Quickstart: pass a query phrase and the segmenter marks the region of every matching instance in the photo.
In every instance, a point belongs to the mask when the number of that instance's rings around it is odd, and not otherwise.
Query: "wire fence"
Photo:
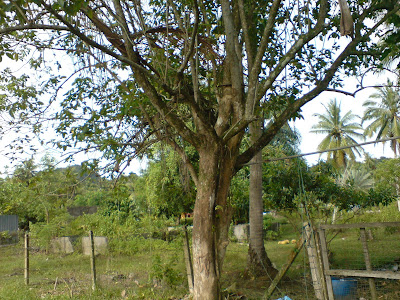
[[[338,228],[330,227],[325,229],[326,238],[328,246],[327,258],[328,262],[328,275],[332,275],[333,294],[335,299],[346,299],[350,300],[357,299],[363,300],[364,299],[400,299],[400,275],[399,271],[400,257],[400,226],[388,223],[371,223],[369,224],[360,224],[343,225]]]
[[[89,235],[66,237],[58,237],[51,239],[47,245],[43,245],[43,240],[34,236],[29,236],[29,244],[20,236],[20,243],[1,248],[1,275],[4,286],[12,286],[11,282],[29,285],[29,289],[34,289],[43,298],[63,295],[67,295],[71,298],[91,294],[93,289],[100,289],[110,294],[110,298],[119,297],[136,299],[163,299],[166,292],[172,296],[187,293],[187,285],[183,251],[183,234],[178,234],[169,240],[165,240],[142,236],[127,240],[94,236],[94,256],[91,255],[91,243]],[[123,248],[127,248],[125,253],[121,253]],[[12,299],[11,295],[3,299]],[[94,260],[96,265],[91,265]],[[2,290],[1,299],[4,295]]]
[[[184,231],[180,228],[176,231],[171,229],[169,233],[154,237],[154,232],[143,230],[140,236],[129,238],[110,238],[95,236],[94,241],[96,281],[96,289],[101,290],[110,298],[147,299],[181,299],[189,293],[184,251]],[[93,278],[90,251],[89,233],[84,235],[53,238],[44,243],[43,238],[30,235],[29,242],[29,265],[28,280],[26,276],[26,257],[24,237],[20,237],[20,243],[0,249],[0,274],[5,287],[11,282],[17,282],[21,285],[28,284],[27,289],[34,290],[42,298],[64,296],[76,298],[93,293]],[[261,299],[274,276],[267,272],[258,279],[246,275],[248,248],[248,242],[231,241],[227,249],[221,280],[222,291],[228,299]],[[292,270],[282,281],[271,299],[277,299],[288,294],[292,299],[314,299],[307,258],[302,251]],[[278,245],[278,241],[269,241],[265,243],[268,254],[277,270],[284,264],[294,245]],[[5,299],[15,299],[22,296],[15,294]]]
[[[169,229],[165,234],[154,236],[154,232],[143,230],[140,236],[124,238],[94,236],[94,240],[96,283],[95,289],[101,289],[104,297],[120,299],[181,299],[189,293],[187,270],[184,249],[184,231]],[[29,251],[29,280],[26,279],[26,256],[24,238],[20,236],[20,242],[16,245],[0,248],[0,272],[2,286],[11,286],[10,282],[26,283],[43,298],[69,295],[72,299],[93,292],[93,267],[91,263],[91,248],[89,234],[76,236],[52,238],[46,245],[40,237],[31,236],[28,247]],[[275,274],[268,273],[266,267],[264,276],[256,278],[246,275],[248,248],[248,241],[231,241],[227,249],[221,280],[222,289],[228,299],[262,299]],[[333,272],[338,270],[359,271],[367,270],[361,232],[359,228],[343,229],[335,229],[327,228],[326,235],[328,249],[329,269]],[[399,275],[400,251],[400,232],[398,227],[381,227],[377,228],[366,228],[365,234],[370,260],[371,272],[388,272]],[[287,296],[294,300],[311,300],[316,299],[309,261],[308,250],[302,249],[270,299],[282,299]],[[358,276],[333,276],[335,299],[367,300],[374,299],[371,289],[371,278]],[[267,241],[265,245],[268,255],[276,269],[282,269],[296,246],[291,238],[287,244],[279,241]],[[400,281],[396,279],[374,278],[376,299],[400,299]],[[10,296],[3,299],[14,299]]]

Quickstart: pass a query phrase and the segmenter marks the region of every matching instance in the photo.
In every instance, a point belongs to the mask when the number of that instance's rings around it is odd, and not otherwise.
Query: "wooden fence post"
[[[322,267],[319,258],[317,251],[315,238],[313,230],[308,222],[305,222],[303,226],[304,227],[305,235],[304,239],[305,241],[305,245],[308,255],[311,273],[315,295],[318,300],[325,300],[324,293],[324,284],[322,283],[323,277]]]
[[[184,241],[184,246],[183,244],[184,252],[186,269],[189,289],[190,294],[193,294],[194,282],[193,271],[193,267],[191,257],[190,246],[188,234],[187,230],[187,226],[185,224],[184,229],[184,234],[185,232]]]
[[[95,261],[95,257],[94,240],[93,231],[90,230],[89,232],[89,236],[91,249],[91,256],[90,254],[91,262],[91,266],[92,284],[92,290],[95,290],[96,288],[96,274]]]
[[[324,299],[328,299],[327,283],[326,282],[324,275],[324,265],[322,257],[322,251],[321,242],[321,238],[318,230],[314,230],[314,239],[316,247],[317,254],[318,260],[319,271],[320,275],[320,281],[322,285],[322,289],[323,297]]]
[[[326,273],[330,271],[330,269],[328,255],[327,243],[325,233],[325,229],[324,229],[320,227],[319,231],[319,235],[321,246],[321,253],[322,259],[325,278],[326,289],[327,295],[327,299],[332,300],[334,300],[332,281],[331,276]]]
[[[271,296],[275,290],[278,284],[289,269],[292,264],[300,252],[304,244],[304,237],[301,237],[297,242],[295,247],[291,252],[289,255],[287,262],[282,266],[278,273],[273,280],[270,285],[263,297],[263,299],[270,299]]]
[[[372,268],[369,254],[368,247],[367,243],[366,232],[365,228],[360,228],[360,238],[363,246],[363,250],[366,268],[367,271],[372,271]],[[377,298],[375,282],[373,278],[369,278],[368,280],[371,293],[371,298],[372,300],[376,300]]]
[[[25,284],[28,285],[29,285],[29,235],[27,232],[25,235],[25,263],[24,274]]]

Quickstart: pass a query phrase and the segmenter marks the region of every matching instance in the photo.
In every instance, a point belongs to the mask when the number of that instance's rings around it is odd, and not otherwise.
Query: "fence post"
[[[323,298],[326,299],[328,298],[327,284],[324,275],[324,265],[322,255],[321,238],[318,230],[314,230],[314,239],[316,247],[317,255],[318,259],[318,263],[320,275],[320,281],[322,285],[322,288]]]
[[[323,270],[325,277],[326,291],[327,295],[327,299],[332,300],[334,300],[333,289],[331,276],[326,274],[330,269],[328,255],[327,243],[325,233],[325,229],[324,229],[320,227],[319,230],[319,235],[321,246],[321,254],[323,265]]]
[[[366,235],[366,231],[365,228],[360,228],[360,238],[363,246],[363,250],[366,268],[367,271],[372,271],[371,263],[368,248]],[[371,295],[372,300],[376,300],[377,298],[375,282],[373,278],[368,278]]]
[[[25,284],[28,285],[29,285],[29,235],[27,232],[25,235],[25,263],[24,274]]]
[[[91,261],[91,266],[92,284],[92,290],[95,290],[96,288],[96,273],[95,262],[95,258],[94,239],[93,232],[91,229],[89,232],[90,245],[91,249],[91,253],[90,257]]]
[[[321,264],[317,251],[316,246],[316,242],[313,230],[310,223],[306,222],[303,225],[305,233],[304,239],[306,248],[308,255],[313,284],[316,298],[319,300],[324,300],[324,286],[322,282],[323,277]]]
[[[193,271],[193,267],[191,257],[190,246],[188,234],[187,230],[187,226],[185,224],[184,229],[184,234],[185,232],[184,241],[184,246],[183,244],[184,252],[186,269],[189,289],[190,294],[193,294],[194,282]]]
[[[270,285],[263,297],[263,299],[270,299],[271,296],[275,290],[278,284],[289,269],[292,264],[301,250],[304,244],[304,237],[300,237],[300,238],[297,242],[295,247],[291,252],[289,255],[287,262],[281,268],[278,273],[273,280]]]

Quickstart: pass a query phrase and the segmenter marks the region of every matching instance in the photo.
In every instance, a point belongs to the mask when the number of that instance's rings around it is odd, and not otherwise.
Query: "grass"
[[[353,230],[355,229],[342,232],[330,243],[330,250],[332,251],[333,255],[332,267],[338,269],[342,268],[353,269],[365,269],[365,265],[364,260],[362,244],[360,238],[360,230]],[[372,229],[373,239],[368,241],[368,248],[373,269],[378,270],[391,263],[393,264],[396,260],[400,259],[400,231],[390,231],[383,229]]]
[[[88,257],[81,254],[62,255],[54,254],[46,254],[42,252],[33,252],[30,256],[30,283],[28,288],[24,284],[24,264],[22,244],[0,248],[0,299],[36,299],[40,298],[49,299],[120,299],[124,298],[133,299],[174,299],[186,294],[187,289],[184,277],[184,263],[182,257],[175,254],[183,249],[179,243],[161,243],[155,240],[154,245],[142,250],[134,256],[97,256],[96,261],[96,267],[98,279],[98,288],[94,293],[91,288],[91,276],[90,261]],[[154,262],[155,256],[159,257],[159,264]]]
[[[183,256],[182,244],[179,240],[170,243],[159,240],[147,240],[134,255],[127,256],[121,255],[97,256],[96,265],[99,287],[94,293],[91,289],[90,264],[89,258],[79,253],[70,255],[48,254],[39,251],[31,253],[30,260],[31,271],[29,288],[24,285],[24,273],[23,244],[0,248],[0,299],[117,299],[123,299],[122,295],[129,299],[180,299],[187,294],[187,287]],[[260,299],[271,280],[267,277],[259,279],[248,277],[245,273],[248,247],[246,244],[230,243],[227,249],[222,278],[222,288],[227,289],[232,293],[245,295],[250,299]],[[286,261],[286,257],[294,245],[279,245],[274,241],[266,243],[266,248],[272,261],[279,267]],[[301,270],[298,266],[304,266],[303,259],[304,255],[300,255],[295,266],[286,278],[286,282],[294,285]],[[281,287],[280,291],[285,293],[285,288]]]
[[[88,257],[78,253],[69,255],[47,254],[41,251],[32,251],[30,258],[31,274],[29,287],[24,285],[24,270],[23,245],[0,247],[0,299],[145,299],[182,299],[188,291],[183,255],[182,240],[179,238],[171,242],[139,238],[133,255],[103,255],[97,257],[96,262],[98,281],[98,288],[93,292],[91,288],[90,261]],[[227,249],[221,281],[223,290],[236,295],[244,295],[249,299],[261,299],[270,282],[268,276],[253,278],[246,275],[246,268],[248,245],[231,242]],[[276,299],[284,295],[296,300],[314,299],[307,257],[303,249],[271,299]],[[343,268],[351,268],[350,262],[357,262],[353,268],[363,269],[363,254],[359,237],[359,230],[341,231],[331,242],[329,246],[333,253],[332,267]],[[400,232],[380,229],[373,231],[374,240],[368,242],[374,269],[379,269],[399,258],[400,240]],[[285,263],[294,245],[279,245],[277,241],[266,241],[265,246],[269,257],[278,269]],[[399,283],[392,281],[379,282],[379,292],[383,299],[396,299],[391,297],[398,297],[394,293],[399,290]],[[290,224],[282,224],[282,239],[297,239],[298,235]],[[327,236],[332,237],[333,232]]]

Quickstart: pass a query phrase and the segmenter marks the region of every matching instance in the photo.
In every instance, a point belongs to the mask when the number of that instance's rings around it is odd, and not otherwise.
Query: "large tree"
[[[149,2],[118,0],[109,1],[93,0],[36,0],[18,1],[1,0],[0,21],[1,53],[12,59],[24,59],[32,49],[31,66],[38,69],[56,67],[42,78],[47,79],[46,91],[58,91],[64,82],[58,73],[70,71],[72,67],[60,51],[72,56],[76,73],[70,90],[54,100],[63,98],[56,116],[59,121],[58,131],[64,138],[58,142],[59,147],[79,146],[102,151],[106,159],[115,159],[114,171],[120,170],[149,145],[160,139],[170,144],[186,164],[196,188],[193,235],[194,279],[194,299],[218,299],[220,295],[219,280],[228,240],[228,232],[232,210],[227,200],[230,183],[236,172],[270,142],[284,124],[298,115],[300,108],[328,88],[334,89],[341,86],[342,73],[357,74],[359,68],[373,63],[374,45],[371,37],[389,17],[399,10],[399,1],[349,1],[350,9],[341,1],[342,15],[335,14],[337,2],[329,0],[311,1],[288,0],[254,1],[241,0],[199,1],[154,0]],[[275,110],[277,115],[248,147],[241,149],[242,138],[250,124],[269,115]],[[25,103],[37,100],[34,96],[24,97],[17,98]],[[342,32],[350,36],[339,43],[339,26]],[[37,106],[18,105],[19,110]],[[353,30],[350,14],[352,12],[355,25]],[[249,20],[256,21],[256,26],[249,26]],[[186,149],[194,150],[196,154],[186,153]],[[58,51],[57,56],[51,56],[52,51]]]

